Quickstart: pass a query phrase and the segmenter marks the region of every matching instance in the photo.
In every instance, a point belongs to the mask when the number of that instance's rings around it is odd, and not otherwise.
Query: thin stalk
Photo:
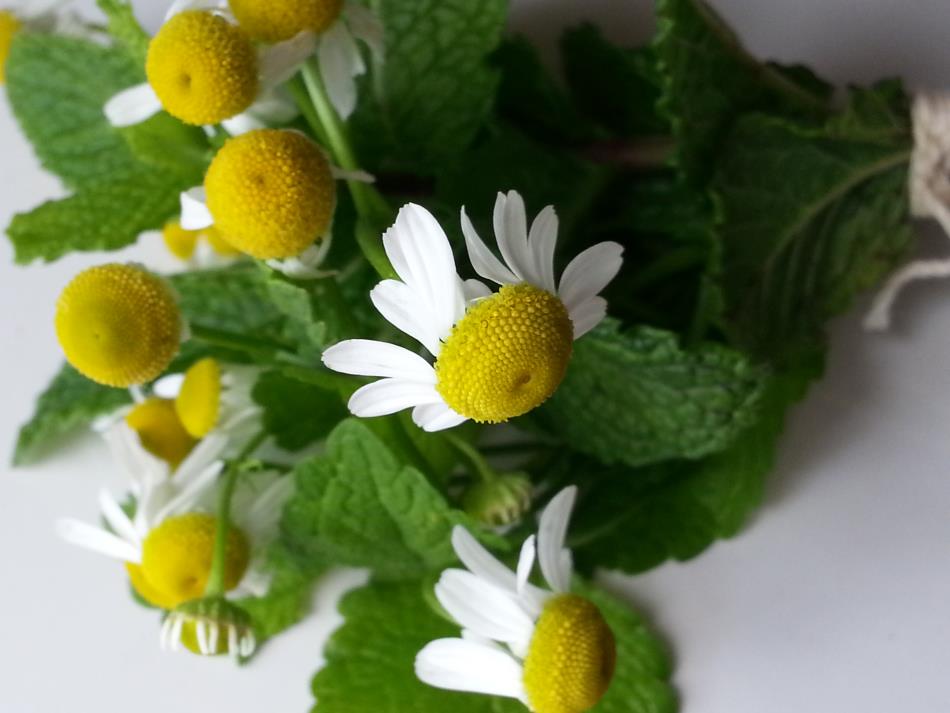
[[[442,434],[449,443],[469,461],[478,477],[487,483],[494,482],[497,478],[497,474],[477,448],[463,439],[447,431]]]

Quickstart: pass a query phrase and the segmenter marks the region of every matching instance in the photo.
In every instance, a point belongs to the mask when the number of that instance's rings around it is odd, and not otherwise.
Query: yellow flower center
[[[258,65],[256,51],[248,37],[238,28],[219,16],[204,11],[188,11],[177,14],[165,23],[150,43],[146,64],[147,79],[166,110],[185,123],[197,125],[215,124],[241,113],[251,105],[258,93]]]
[[[201,231],[201,235],[209,244],[214,252],[221,257],[233,257],[240,255],[240,251],[235,248],[221,233],[216,227],[212,226]]]
[[[435,366],[438,390],[449,406],[459,413],[478,422],[498,423],[523,414],[535,408],[551,396],[563,379],[573,348],[573,328],[565,306],[557,297],[537,287],[523,284],[503,286],[499,292],[475,304],[455,326],[444,344]]]
[[[213,515],[199,513],[190,513],[167,519],[150,532],[143,543],[142,560],[137,576],[130,574],[133,585],[141,596],[157,606],[168,609],[204,595],[212,564],[217,520]],[[229,530],[225,562],[225,589],[233,589],[243,577],[249,563],[249,545],[243,533],[232,526]]]
[[[524,684],[532,710],[536,713],[582,713],[594,707],[606,692],[613,676],[616,658],[615,641],[611,630],[597,607],[587,599],[576,595],[564,594],[548,600],[537,623],[524,664]]]
[[[153,455],[167,462],[172,468],[176,468],[190,452],[197,442],[185,429],[177,414],[174,401],[168,399],[150,398],[135,406],[128,414],[125,420],[129,427],[135,430],[143,447]]]
[[[162,279],[134,265],[108,264],[85,270],[75,277],[63,291],[57,303],[55,326],[58,338],[67,359],[75,368],[91,380],[109,386],[126,387],[151,381],[162,373],[178,351],[181,332],[181,319],[174,295]]]
[[[195,231],[182,228],[178,221],[171,221],[166,223],[162,230],[162,234],[163,240],[168,250],[176,257],[181,260],[189,260],[193,255],[196,247],[197,241],[201,231]]]
[[[230,0],[229,5],[240,25],[249,35],[255,39],[267,42],[276,42],[290,39],[302,31],[308,30],[318,33],[325,31],[339,16],[343,6],[343,0]]]
[[[221,367],[215,359],[207,357],[193,364],[187,371],[175,402],[177,413],[186,431],[196,438],[202,438],[212,430],[218,421],[222,386],[221,381]]]
[[[21,27],[21,22],[12,12],[4,10],[0,10],[0,85],[4,85],[6,80],[5,71],[5,67],[12,43],[14,37]]]
[[[205,179],[208,206],[216,225],[236,249],[260,259],[286,258],[298,255],[328,232],[335,204],[336,188],[329,163],[321,150],[303,134],[287,130],[261,129],[229,140],[214,158]]]

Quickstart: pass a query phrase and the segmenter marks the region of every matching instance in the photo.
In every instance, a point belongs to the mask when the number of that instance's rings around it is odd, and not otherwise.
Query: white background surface
[[[944,713],[950,710],[950,392],[950,283],[916,288],[901,303],[897,332],[887,336],[864,335],[854,314],[835,323],[829,373],[792,417],[764,508],[738,539],[717,545],[689,564],[669,564],[643,577],[610,579],[644,609],[675,650],[675,681],[686,713],[790,713],[834,711]],[[113,473],[100,444],[86,439],[42,466],[11,472],[5,467],[17,427],[61,360],[50,323],[56,293],[80,267],[102,260],[94,256],[72,257],[48,267],[13,268],[11,247],[3,240],[0,244],[0,484],[0,713],[156,713],[204,711],[301,713],[309,708],[309,677],[319,662],[321,641],[333,620],[331,591],[317,601],[321,613],[271,644],[251,667],[239,671],[226,662],[163,654],[157,648],[157,620],[130,602],[121,566],[58,542],[51,523],[61,515],[95,518],[95,492]],[[836,82],[864,81],[898,73],[913,86],[950,86],[950,2],[938,0],[720,0],[714,2],[756,53],[788,61],[805,61]],[[551,48],[558,27],[586,18],[603,24],[614,39],[642,39],[652,32],[652,9],[647,0],[514,0],[513,23]],[[0,100],[0,223],[60,191],[54,179],[43,174]],[[141,0],[142,18],[154,24],[164,10],[165,2]],[[162,252],[154,246],[127,253],[154,261]]]

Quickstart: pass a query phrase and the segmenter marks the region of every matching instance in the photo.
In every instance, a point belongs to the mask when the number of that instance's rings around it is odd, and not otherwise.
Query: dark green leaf
[[[278,371],[269,371],[260,375],[253,391],[253,398],[263,409],[263,425],[281,448],[292,451],[299,450],[327,436],[334,426],[348,415],[338,393],[293,379]]]

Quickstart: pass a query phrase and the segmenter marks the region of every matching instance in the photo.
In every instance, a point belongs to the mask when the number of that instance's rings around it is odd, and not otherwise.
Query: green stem
[[[261,432],[247,443],[236,459],[230,462],[224,476],[224,481],[219,494],[216,518],[216,530],[212,563],[205,591],[205,597],[219,596],[225,594],[225,581],[227,554],[227,545],[230,527],[230,512],[232,499],[242,464],[261,444],[267,437],[266,432]]]
[[[329,145],[329,140],[311,101],[309,95],[307,88],[300,76],[295,76],[287,85],[301,113],[318,140],[325,145]]]
[[[457,450],[469,461],[478,477],[487,483],[493,482],[497,478],[497,474],[477,448],[458,436],[447,431],[441,433],[449,443]]]

